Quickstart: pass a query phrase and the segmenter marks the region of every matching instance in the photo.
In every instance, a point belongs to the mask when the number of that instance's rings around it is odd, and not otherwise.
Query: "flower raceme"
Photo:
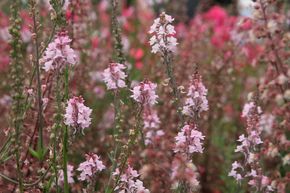
[[[79,128],[84,129],[90,126],[91,122],[91,117],[92,109],[89,108],[84,105],[84,99],[80,96],[78,97],[74,97],[70,99],[69,100],[67,103],[66,112],[64,116],[65,119],[64,122],[67,126],[70,126],[77,130]]]
[[[197,130],[196,125],[185,125],[178,134],[175,138],[176,142],[176,145],[174,151],[188,155],[189,155],[196,152],[201,153],[203,153],[203,145],[202,141],[204,140],[204,137],[201,132]]]
[[[92,154],[86,154],[86,161],[82,162],[77,169],[77,170],[81,172],[81,173],[78,179],[81,181],[91,180],[96,174],[98,172],[100,172],[105,169],[105,167],[102,161],[101,161],[99,156],[95,154],[91,153]]]
[[[103,75],[103,81],[104,81],[106,85],[108,90],[122,88],[126,87],[125,79],[127,76],[124,71],[124,69],[126,69],[125,65],[118,63],[110,63],[108,68],[104,70]]]
[[[50,71],[58,70],[59,69],[63,69],[65,65],[75,65],[77,62],[77,58],[75,52],[70,46],[71,39],[69,37],[65,31],[60,31],[57,35],[53,42],[50,43],[46,49],[43,57],[41,60],[42,63],[44,63],[43,69],[47,72]]]
[[[129,165],[125,172],[125,173],[120,176],[120,182],[118,186],[114,189],[119,193],[150,193],[150,191],[143,186],[143,182],[142,181],[138,179],[139,175],[137,171],[135,170]],[[120,175],[120,172],[118,168],[117,168],[113,175],[114,176],[116,177]]]
[[[198,116],[201,112],[209,110],[208,109],[208,101],[206,97],[208,92],[204,85],[203,85],[201,77],[197,72],[193,77],[192,84],[190,85],[185,104],[182,113],[188,116],[193,117],[197,114]]]
[[[176,38],[173,36],[177,33],[176,32],[173,25],[170,24],[175,20],[171,16],[166,14],[164,13],[165,12],[161,13],[159,18],[155,19],[153,25],[150,27],[149,34],[152,34],[152,37],[151,37],[149,42],[152,47],[152,53],[163,52],[167,51],[174,52],[176,49],[176,45],[178,44]]]
[[[260,115],[262,112],[260,107],[256,105],[256,104],[253,100],[252,102],[246,103],[243,108],[242,117],[247,119],[247,125],[246,132],[247,130],[247,135],[242,134],[237,141],[242,144],[237,146],[235,152],[243,153],[245,160],[242,164],[236,161],[232,165],[232,169],[228,175],[235,178],[236,181],[239,182],[244,179],[248,179],[248,184],[254,189],[259,192],[272,192],[273,190],[272,185],[271,187],[269,178],[263,175],[258,158],[259,157],[258,146],[263,143],[262,139],[260,138],[261,130],[259,127],[260,119]]]
[[[158,97],[156,94],[156,92],[157,84],[150,82],[152,81],[145,80],[138,85],[134,87],[132,91],[133,93],[131,96],[135,101],[143,105],[144,106],[152,106],[157,103],[157,99]]]

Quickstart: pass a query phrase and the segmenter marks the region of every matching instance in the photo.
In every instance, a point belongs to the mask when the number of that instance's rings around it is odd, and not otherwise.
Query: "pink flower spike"
[[[106,168],[103,164],[103,163],[100,159],[98,155],[92,153],[90,154],[86,154],[86,161],[82,162],[79,166],[77,170],[81,172],[81,173],[78,179],[81,181],[84,181],[89,180],[94,177],[97,172],[100,172]]]
[[[92,111],[90,108],[85,106],[84,103],[84,99],[80,96],[78,97],[74,97],[70,99],[69,100],[67,103],[66,112],[64,116],[65,119],[64,122],[67,126],[70,126],[76,129],[76,130],[79,128],[84,129],[90,126],[91,122],[91,118],[90,118]]]
[[[117,63],[110,63],[108,68],[104,70],[103,75],[103,81],[104,81],[106,85],[108,90],[118,89],[119,88],[123,88],[127,86],[125,82],[125,79],[127,76],[124,71],[124,69],[126,69],[125,65]]]
[[[68,37],[67,32],[63,31],[62,31],[57,34],[57,35],[54,41],[49,44],[44,53],[44,57],[40,60],[44,63],[43,69],[47,72],[50,71],[59,70],[63,69],[65,65],[75,65],[77,62],[77,58],[75,52],[70,46],[71,39]]]
[[[135,100],[135,101],[143,105],[147,105],[152,106],[157,103],[157,99],[158,97],[156,94],[156,92],[157,84],[151,82],[147,80],[145,80],[138,85],[134,87],[132,91],[133,93],[134,94],[130,96]]]
[[[176,49],[176,45],[178,44],[176,38],[173,36],[177,33],[176,32],[173,25],[170,24],[175,20],[171,17],[172,16],[166,14],[164,13],[165,12],[161,13],[159,18],[155,19],[153,25],[150,27],[149,34],[152,34],[152,37],[151,37],[149,42],[152,47],[152,53],[163,52],[167,51],[174,52]]]

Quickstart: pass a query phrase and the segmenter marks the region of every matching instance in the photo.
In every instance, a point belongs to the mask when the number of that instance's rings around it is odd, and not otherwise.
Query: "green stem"
[[[21,19],[19,15],[20,9],[20,0],[13,2],[11,9],[12,16],[11,17],[12,24],[10,29],[10,33],[12,37],[11,46],[11,75],[13,82],[12,81],[13,95],[13,110],[14,118],[13,122],[15,130],[15,136],[14,140],[15,146],[15,154],[17,171],[17,175],[19,183],[19,189],[20,193],[24,193],[23,179],[23,175],[21,169],[21,152],[20,154],[21,141],[20,137],[23,120],[22,112],[23,108],[23,71],[21,49],[22,45],[21,42],[20,33]]]
[[[39,135],[38,144],[38,148],[42,150],[43,150],[43,119],[42,112],[43,110],[42,97],[41,81],[40,76],[40,66],[39,62],[40,56],[39,48],[38,33],[38,27],[36,17],[37,14],[35,9],[36,9],[35,3],[36,2],[32,1],[32,5],[33,19],[33,30],[35,35],[34,39],[35,43],[35,61],[34,61],[36,69],[37,82],[38,94],[37,92],[38,98],[38,125],[39,129],[38,133]]]
[[[68,179],[67,172],[68,148],[68,126],[66,126],[64,127],[63,140],[63,164],[64,182],[64,193],[69,193]],[[64,97],[66,101],[68,100],[69,88],[69,68],[67,64],[66,66],[64,75],[65,81],[65,95]]]
[[[59,128],[61,128],[61,99],[60,90],[59,79],[60,81],[59,73],[57,74],[56,91],[57,109],[56,120],[56,124],[54,130],[53,155],[53,166],[55,174],[55,178],[56,190],[57,193],[59,192],[58,181],[58,177],[57,160],[57,136]]]
[[[167,51],[164,51],[163,56],[163,63],[166,67],[166,72],[169,79],[169,83],[171,87],[173,92],[174,102],[176,106],[179,119],[181,123],[181,126],[184,125],[184,117],[181,110],[181,100],[180,93],[177,86],[176,80],[174,75],[174,71],[172,61],[172,53]]]

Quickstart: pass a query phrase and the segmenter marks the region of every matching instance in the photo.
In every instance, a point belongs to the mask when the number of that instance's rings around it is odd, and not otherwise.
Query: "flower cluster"
[[[175,182],[176,182],[175,186],[178,186],[180,180],[187,182],[192,190],[195,190],[198,188],[199,184],[198,178],[198,174],[196,166],[191,162],[186,161],[184,157],[175,157],[172,164],[172,170],[171,179]],[[196,191],[192,191],[194,192]]]
[[[142,181],[138,179],[139,175],[137,171],[135,170],[129,165],[125,172],[120,177],[120,181],[118,186],[115,189],[115,191],[117,191],[120,193],[150,193],[150,191],[143,186],[143,182]],[[116,177],[118,177],[120,174],[120,172],[118,168],[117,168],[115,172],[112,174]]]
[[[157,99],[158,97],[156,94],[156,92],[157,84],[151,82],[147,80],[145,80],[138,85],[134,87],[132,91],[133,93],[131,96],[135,101],[143,105],[144,106],[148,106],[146,105],[152,106],[157,103]]]
[[[43,68],[46,72],[61,69],[66,65],[71,64],[69,65],[74,65],[77,63],[77,59],[75,51],[70,47],[70,44],[71,40],[67,34],[67,32],[62,31],[57,34],[57,35],[53,42],[50,43],[45,51],[44,56],[41,60],[44,64]]]
[[[255,101],[245,104],[242,113],[242,117],[247,119],[247,136],[243,135],[239,136],[238,142],[242,144],[237,146],[235,152],[243,153],[246,162],[240,163],[236,161],[232,164],[232,169],[228,175],[234,177],[238,183],[239,182],[247,177],[248,183],[251,187],[257,191],[262,192],[272,192],[273,190],[271,184],[270,179],[262,174],[262,170],[260,166],[258,152],[259,145],[263,143],[263,142],[260,136],[261,132],[259,128],[261,109],[259,106],[257,106]]]
[[[103,163],[100,159],[98,155],[94,154],[86,154],[86,161],[82,162],[79,166],[77,170],[81,172],[81,173],[78,179],[82,181],[90,180],[94,177],[96,173],[101,171],[105,169],[105,167]]]
[[[156,139],[156,140],[160,138],[160,137],[164,135],[164,131],[160,129],[159,130],[160,124],[160,120],[158,116],[157,111],[151,108],[145,108],[143,113],[143,117],[144,129],[146,131],[145,138],[145,144],[147,145],[151,143]]]
[[[202,141],[204,140],[204,137],[201,132],[197,130],[196,125],[185,125],[178,134],[175,138],[176,142],[175,152],[183,153],[187,155],[189,155],[196,152],[201,153],[203,153]]]
[[[67,103],[66,112],[64,116],[65,119],[64,122],[67,126],[70,126],[76,129],[80,128],[83,129],[84,129],[90,126],[91,122],[91,117],[92,109],[89,108],[84,105],[84,99],[80,96],[78,97],[74,97],[70,99],[69,100]]]
[[[193,76],[192,82],[189,88],[188,95],[187,93],[188,98],[186,100],[182,113],[188,116],[193,117],[197,114],[198,116],[201,112],[209,110],[208,109],[208,101],[206,97],[207,95],[207,90],[204,85],[203,85],[201,76],[197,73]]]
[[[117,63],[110,63],[108,68],[104,70],[103,77],[103,81],[104,81],[106,85],[108,90],[116,89],[121,88],[127,87],[126,86],[125,79],[127,76],[124,71],[124,69],[126,69],[125,65]]]
[[[67,167],[67,171],[68,183],[70,184],[74,183],[73,174],[74,167],[72,165],[68,164]],[[58,176],[58,185],[62,185],[64,181],[64,175],[63,170],[60,170]]]
[[[171,16],[166,14],[164,13],[165,12],[161,13],[159,18],[155,19],[153,24],[150,29],[149,33],[153,35],[151,37],[149,42],[152,47],[152,53],[162,52],[169,51],[173,52],[176,48],[177,42],[176,38],[173,36],[177,33],[176,32],[173,25],[170,24],[175,20]]]

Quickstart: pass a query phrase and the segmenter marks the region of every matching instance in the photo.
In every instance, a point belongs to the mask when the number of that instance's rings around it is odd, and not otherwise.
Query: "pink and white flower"
[[[125,65],[118,63],[110,63],[108,68],[104,70],[103,77],[103,81],[104,81],[106,85],[108,90],[123,88],[127,86],[125,82],[125,79],[127,76],[124,71],[124,69],[126,69]]]
[[[203,153],[203,145],[202,141],[204,140],[204,137],[200,131],[198,131],[195,125],[185,125],[178,134],[175,138],[176,142],[176,145],[174,151],[188,155],[196,152],[201,153]]]
[[[188,92],[186,101],[182,113],[188,116],[193,117],[197,114],[198,116],[201,112],[209,110],[208,109],[208,105],[207,94],[208,90],[205,87],[202,82],[201,76],[200,75],[196,73],[193,77],[193,79]]]
[[[173,36],[177,33],[176,32],[173,25],[170,24],[175,20],[171,16],[166,14],[164,13],[165,12],[161,13],[159,18],[155,19],[154,22],[149,31],[149,34],[152,34],[152,37],[151,37],[149,42],[152,47],[152,53],[163,52],[167,51],[174,52],[176,49],[176,45],[178,44],[176,38]]]
[[[150,191],[143,186],[143,182],[142,181],[138,179],[139,175],[137,171],[133,169],[129,164],[128,167],[125,171],[123,175],[122,173],[121,176],[120,175],[120,170],[117,168],[113,175],[114,176],[116,177],[120,176],[120,181],[118,186],[114,189],[119,193],[150,193]]]
[[[138,85],[134,87],[132,91],[133,93],[134,94],[130,96],[135,100],[135,101],[145,106],[147,105],[152,106],[157,103],[157,101],[158,95],[157,97],[156,92],[157,84],[151,82],[147,80],[145,80]]]
[[[58,70],[59,69],[63,69],[65,65],[75,65],[77,62],[77,57],[75,52],[70,46],[70,42],[72,41],[69,37],[65,31],[60,31],[57,35],[53,42],[50,43],[46,49],[43,57],[41,60],[42,63],[44,63],[43,69],[47,72],[50,71]]]
[[[90,126],[91,122],[91,117],[92,109],[89,108],[84,105],[84,99],[80,96],[78,97],[74,97],[70,99],[69,100],[67,103],[66,112],[64,116],[65,119],[64,122],[67,126],[70,126],[76,129],[80,128],[83,129],[84,129]]]
[[[79,166],[77,170],[81,172],[81,173],[78,179],[81,181],[91,180],[96,174],[98,172],[100,172],[106,168],[98,155],[91,153],[93,154],[86,154],[86,161],[82,162]]]

